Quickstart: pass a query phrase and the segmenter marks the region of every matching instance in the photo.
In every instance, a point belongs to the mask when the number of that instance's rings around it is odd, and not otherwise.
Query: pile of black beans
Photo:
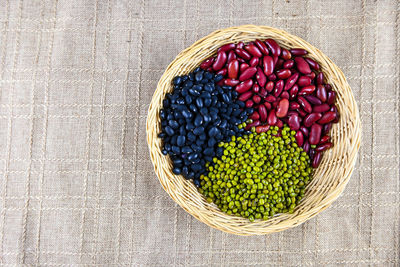
[[[248,119],[248,115],[255,111],[251,108],[246,109],[244,102],[237,100],[238,93],[234,91],[231,86],[220,86],[216,84],[224,77],[196,68],[193,72],[187,75],[175,77],[173,81],[174,88],[172,93],[167,93],[163,102],[163,107],[160,112],[162,131],[158,136],[164,140],[162,153],[171,157],[173,164],[173,174],[182,175],[187,179],[193,179],[195,186],[200,186],[200,175],[207,171],[205,166],[206,162],[212,162],[213,157],[221,157],[224,149],[217,144],[222,141],[226,142],[230,140],[232,136],[241,136],[247,133],[243,127],[237,127]]]

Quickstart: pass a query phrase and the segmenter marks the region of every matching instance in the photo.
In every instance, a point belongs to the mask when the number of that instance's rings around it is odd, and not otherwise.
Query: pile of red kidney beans
[[[232,43],[221,46],[217,51],[217,55],[202,62],[200,68],[224,76],[218,84],[232,86],[239,95],[238,100],[245,102],[246,108],[254,108],[254,112],[248,117],[253,121],[247,124],[247,130],[255,126],[258,133],[267,131],[270,125],[281,127],[286,124],[297,133],[295,137],[298,145],[308,153],[312,161],[312,165],[315,169],[320,164],[323,152],[333,146],[328,135],[333,123],[339,122],[339,112],[335,105],[336,93],[329,84],[325,83],[325,78],[318,63],[307,56],[308,52],[304,49],[296,48],[288,50],[279,46],[275,40],[269,39],[264,41],[258,40],[246,44],[242,42],[236,44]]]

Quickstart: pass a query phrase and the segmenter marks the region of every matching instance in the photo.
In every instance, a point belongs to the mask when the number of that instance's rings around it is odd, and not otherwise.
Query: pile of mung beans
[[[258,40],[247,43],[227,44],[220,47],[216,55],[205,60],[192,72],[186,75],[175,77],[173,81],[173,91],[165,96],[160,114],[162,131],[158,136],[163,139],[163,155],[170,155],[173,165],[172,172],[192,180],[207,201],[216,204],[220,210],[228,214],[245,217],[252,221],[256,219],[267,219],[276,214],[293,212],[303,196],[307,185],[312,178],[313,168],[317,168],[321,161],[323,152],[333,146],[329,134],[332,124],[339,121],[339,113],[335,104],[336,94],[331,85],[327,83],[318,63],[308,56],[308,51],[299,48],[285,49],[271,38],[264,41]]]

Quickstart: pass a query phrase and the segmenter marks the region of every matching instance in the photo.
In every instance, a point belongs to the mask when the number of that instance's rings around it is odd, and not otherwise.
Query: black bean
[[[200,109],[200,113],[204,116],[204,115],[208,114],[208,109],[204,107]]]
[[[195,113],[199,111],[198,110],[195,104],[190,104],[189,107],[190,110]]]
[[[207,137],[205,133],[201,134],[199,137],[200,141],[203,141],[207,139]]]
[[[200,126],[198,127],[196,127],[193,131],[194,134],[197,135],[202,135],[200,134],[204,133],[204,127]]]
[[[223,76],[220,74],[216,75],[214,78],[214,82],[216,83],[223,79]]]
[[[202,152],[206,155],[212,155],[213,153],[214,152],[212,147],[208,147],[210,148],[207,148]]]
[[[180,158],[175,158],[173,161],[174,165],[179,165],[183,163],[183,160]]]
[[[179,127],[179,125],[177,121],[175,120],[169,120],[169,123],[168,121],[169,126],[173,128],[174,129],[178,129]]]
[[[180,175],[182,171],[182,169],[178,167],[174,167],[176,168],[173,168],[173,173],[177,175]]]
[[[211,84],[207,84],[204,86],[204,90],[208,92],[212,92],[214,90],[214,86],[211,85]]]
[[[213,138],[208,139],[208,143],[207,141],[208,147],[214,147],[215,143],[216,145],[216,140]]]
[[[212,119],[210,115],[209,114],[205,114],[203,117],[204,121],[204,124],[208,124],[211,120]]]
[[[162,153],[163,155],[167,155],[168,153],[168,151],[164,149],[163,148]]]
[[[189,110],[185,109],[183,110],[181,111],[183,112],[181,112],[184,118],[189,119],[191,119],[193,115]]]
[[[178,146],[182,146],[184,145],[186,141],[186,137],[183,135],[181,135],[177,137],[177,144]]]
[[[165,129],[166,134],[170,135],[171,136],[175,133],[173,129],[169,126],[166,126]]]
[[[177,146],[172,146],[172,152],[177,155],[180,153],[180,148]]]
[[[199,82],[203,80],[203,71],[200,71],[196,73],[195,75],[195,79],[198,83]]]
[[[188,140],[192,142],[196,140],[196,136],[191,132],[190,131],[187,135]]]
[[[197,98],[196,101],[195,101],[198,108],[202,108],[203,106],[203,99],[201,98]]]
[[[199,164],[193,164],[192,167],[193,170],[196,171],[196,172],[201,170],[202,168],[203,167]]]
[[[185,98],[186,105],[187,104],[191,104],[192,102],[192,97],[190,95],[186,95]]]
[[[202,125],[203,123],[203,119],[202,115],[199,114],[195,117],[194,124],[196,127]]]
[[[186,166],[185,165],[182,169],[182,175],[187,176],[189,171],[188,167]]]

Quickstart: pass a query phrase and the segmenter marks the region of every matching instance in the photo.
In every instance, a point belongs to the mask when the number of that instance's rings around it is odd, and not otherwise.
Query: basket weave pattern
[[[199,220],[214,228],[230,233],[240,235],[261,235],[281,231],[299,225],[325,209],[341,194],[349,180],[353,170],[361,140],[361,124],[357,106],[351,90],[342,72],[327,56],[304,40],[281,30],[264,26],[245,25],[216,31],[198,41],[188,48],[182,51],[168,67],[159,82],[149,107],[146,129],[151,159],[161,184],[168,194],[184,209]],[[262,39],[273,38],[284,48],[304,48],[309,52],[308,56],[319,63],[327,81],[337,93],[336,105],[341,115],[339,123],[334,124],[330,133],[334,147],[325,152],[320,166],[316,169],[312,180],[307,187],[306,193],[301,202],[296,208],[293,214],[281,214],[266,221],[259,220],[252,222],[245,218],[225,214],[214,205],[207,202],[192,183],[172,173],[172,164],[169,158],[161,154],[162,140],[157,136],[161,129],[159,114],[165,94],[172,91],[172,80],[175,76],[189,73],[207,58],[215,54],[218,47],[228,43],[247,42],[257,39]]]

